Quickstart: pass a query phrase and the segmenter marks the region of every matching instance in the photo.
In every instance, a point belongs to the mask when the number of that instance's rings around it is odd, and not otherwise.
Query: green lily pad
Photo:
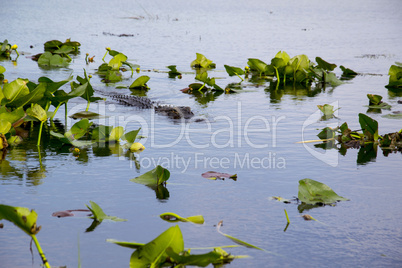
[[[184,218],[174,213],[168,212],[166,213],[164,213],[160,214],[160,218],[166,221],[171,222],[179,222],[177,221],[186,222],[191,222],[197,224],[202,224],[204,223],[204,219],[202,215],[191,216],[186,218]]]
[[[156,238],[150,242],[140,247],[131,255],[130,260],[130,268],[147,267],[162,267],[162,264],[166,262],[168,255],[166,251],[169,249],[177,254],[181,253],[184,249],[184,243],[182,234],[180,229],[178,225],[171,227],[165,231]]]
[[[299,181],[299,187],[298,198],[301,202],[312,205],[319,204],[331,204],[335,203],[339,201],[345,201],[350,200],[338,195],[327,185],[317,181],[310,179],[304,179]]]
[[[364,114],[360,113],[359,114],[359,122],[366,138],[371,141],[377,141],[378,139],[378,122],[375,120]]]
[[[339,108],[334,110],[334,106],[327,104],[323,104],[325,105],[317,105],[317,106],[324,115],[325,116],[329,116],[333,115],[335,111],[336,111],[341,108]]]
[[[129,87],[131,89],[148,89],[148,86],[146,84],[150,79],[150,77],[145,75],[137,78]]]
[[[168,180],[170,176],[170,172],[166,169],[159,165],[154,169],[152,170],[147,172],[140,176],[130,180],[130,181],[149,186],[156,186],[160,185],[164,183]]]
[[[115,216],[110,216],[106,215],[99,205],[92,201],[90,201],[91,206],[90,208],[87,204],[88,209],[92,212],[93,216],[92,217],[90,217],[99,222],[102,222],[103,220],[122,221],[127,221],[126,219],[122,219]]]
[[[207,59],[205,56],[199,53],[196,53],[196,59],[192,62],[190,66],[196,68],[215,68],[216,66],[216,64],[212,62],[212,60]]]
[[[36,234],[40,231],[40,227],[37,227],[36,220],[37,222],[37,214],[34,210],[30,210],[24,207],[16,207],[0,204],[0,220],[4,219],[9,221],[13,223],[26,233],[31,236]]]
[[[316,61],[318,65],[318,67],[322,68],[323,70],[332,71],[338,66],[335,64],[328,63],[328,62],[319,57],[316,57]]]
[[[70,115],[70,118],[77,119],[83,118],[92,119],[97,119],[106,118],[106,116],[101,115],[97,113],[89,111],[82,111],[75,113],[72,115]]]

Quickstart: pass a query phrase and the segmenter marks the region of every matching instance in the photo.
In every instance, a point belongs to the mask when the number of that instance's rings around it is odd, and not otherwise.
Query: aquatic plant
[[[402,88],[402,63],[396,62],[396,64],[391,66],[388,73],[389,77],[389,83],[384,87],[391,89],[393,88],[398,89]]]
[[[166,221],[171,222],[191,222],[197,224],[202,224],[204,223],[204,219],[202,215],[199,215],[187,217],[185,218],[178,215],[174,213],[168,212],[160,214],[160,218]]]
[[[9,44],[7,39],[2,42],[0,42],[0,58],[3,58],[10,59],[10,53],[11,55],[12,51],[15,51],[17,55],[17,59],[19,56],[19,54],[17,50],[18,46],[15,44],[13,45]]]
[[[229,254],[220,247],[216,247],[210,252],[203,254],[191,254],[191,249],[185,250],[184,245],[184,241],[182,233],[178,225],[176,225],[167,229],[157,237],[148,243],[146,244],[131,242],[117,241],[113,239],[108,239],[107,241],[121,246],[135,249],[130,258],[130,267],[134,268],[141,267],[165,267],[163,266],[177,267],[192,266],[205,267],[211,264],[216,265],[221,265],[225,263],[229,263],[236,258],[243,258],[246,256],[234,256]]]
[[[127,57],[126,55],[115,50],[113,50],[107,47],[104,57],[102,58],[102,62],[108,54],[113,58],[108,62],[110,63],[105,63],[101,64],[98,68],[97,74],[102,77],[104,77],[103,82],[108,83],[112,83],[117,82],[122,80],[122,73],[119,71],[126,71],[122,68],[123,64],[131,69],[131,76],[133,76],[134,70],[139,68],[140,66],[136,64],[133,64],[127,61]]]
[[[310,179],[303,179],[299,181],[298,199],[302,202],[306,204],[314,205],[318,204],[329,205],[341,201],[348,201],[349,199],[342,197],[338,195],[327,185],[317,181]]]
[[[197,53],[196,54],[196,58],[195,60],[191,62],[190,66],[194,68],[200,69],[202,68],[207,69],[211,69],[216,68],[216,64],[211,60],[207,59],[203,54]]]
[[[30,210],[24,207],[16,207],[0,204],[0,220],[4,219],[13,223],[19,228],[31,237],[35,244],[38,252],[42,260],[43,264],[46,268],[50,268],[48,261],[36,237],[36,233],[37,235],[41,229],[41,226],[37,226],[37,214],[34,210]]]

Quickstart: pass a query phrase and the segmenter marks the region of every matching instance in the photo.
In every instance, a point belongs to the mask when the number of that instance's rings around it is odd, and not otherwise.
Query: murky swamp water
[[[35,81],[43,75],[57,81],[65,79],[71,74],[83,76],[83,68],[93,75],[92,84],[95,89],[130,94],[129,90],[116,88],[115,84],[104,85],[95,73],[108,46],[129,56],[129,61],[141,65],[142,73],[150,76],[148,98],[168,104],[190,106],[202,121],[176,122],[147,110],[126,107],[110,101],[91,104],[90,110],[110,116],[95,122],[107,125],[124,125],[127,131],[141,127],[146,150],[136,156],[137,165],[132,157],[115,153],[111,148],[89,147],[77,159],[67,150],[62,150],[44,139],[40,167],[35,135],[29,138],[27,142],[9,151],[1,166],[0,189],[0,204],[34,208],[39,215],[38,224],[43,225],[38,238],[50,263],[56,266],[78,267],[78,244],[82,267],[127,267],[132,250],[105,242],[109,238],[147,243],[172,225],[158,218],[162,212],[173,212],[185,217],[202,214],[207,222],[200,226],[180,222],[186,247],[225,246],[234,242],[218,234],[214,226],[223,219],[222,231],[275,254],[242,247],[229,250],[234,255],[248,255],[252,258],[235,260],[228,267],[298,267],[302,266],[351,267],[397,267],[402,265],[402,210],[400,204],[402,184],[401,153],[384,156],[380,149],[375,156],[366,158],[355,149],[350,149],[342,156],[336,149],[326,150],[295,143],[302,140],[316,139],[317,129],[348,122],[350,129],[359,129],[358,113],[367,113],[367,93],[382,95],[385,101],[393,106],[392,111],[402,110],[401,93],[386,90],[388,68],[396,61],[402,61],[401,1],[202,1],[170,1],[2,1],[0,12],[0,40],[18,44],[21,53],[16,65],[9,61],[0,62],[7,70],[5,75],[9,82],[19,77]],[[198,51],[217,63],[217,69],[208,73],[223,87],[240,79],[226,76],[223,65],[245,67],[248,58],[258,58],[267,62],[281,49],[291,56],[306,54],[312,61],[317,55],[332,63],[350,68],[362,74],[340,86],[323,90],[288,89],[276,91],[268,83],[257,85],[246,80],[241,93],[200,98],[179,91],[195,81],[194,74],[184,74],[182,79],[169,79],[166,73],[151,71],[157,69],[165,72],[168,65],[177,65],[178,71],[191,72],[190,64]],[[295,204],[286,205],[268,199],[272,196],[297,197],[299,179],[309,178],[323,182],[350,201],[304,211],[321,222],[303,221]],[[7,222],[0,232],[0,267],[32,267],[28,236]],[[63,41],[68,38],[81,43],[80,51],[68,68],[44,70],[26,56],[43,52],[43,43],[55,39]],[[127,222],[104,222],[92,232],[84,233],[92,221],[83,217],[55,218],[51,213],[61,210],[83,208],[91,200],[97,202],[107,214],[125,218]],[[168,182],[169,199],[158,199],[153,189],[128,181],[152,169],[160,163],[172,173]],[[383,118],[390,110],[368,115],[379,121],[379,134],[400,131],[401,121]],[[326,103],[340,107],[337,118],[329,121],[311,120],[318,106]],[[210,181],[200,175],[210,170],[238,174],[238,180]],[[74,99],[68,106],[69,114],[85,109],[86,102]],[[95,63],[85,64],[85,52],[95,56]],[[288,211],[291,223],[285,233],[286,220],[283,209]],[[65,125],[63,109],[58,112],[58,123]],[[129,85],[133,80],[126,72],[127,79],[117,84]],[[40,267],[40,260],[35,251],[34,267]],[[119,37],[120,33],[134,36]],[[75,123],[69,118],[67,125]]]

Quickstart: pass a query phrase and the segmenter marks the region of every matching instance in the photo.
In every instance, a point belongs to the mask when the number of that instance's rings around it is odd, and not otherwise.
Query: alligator
[[[154,109],[156,113],[167,116],[172,119],[191,119],[194,115],[190,107],[186,106],[182,106],[162,105],[155,102],[145,97],[141,97],[133,95],[119,95],[110,94],[109,96],[120,103],[128,106],[137,107],[145,109]]]

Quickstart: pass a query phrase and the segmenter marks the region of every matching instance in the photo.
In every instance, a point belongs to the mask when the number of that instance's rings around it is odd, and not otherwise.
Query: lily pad
[[[298,198],[301,202],[312,205],[319,204],[331,204],[335,203],[339,201],[345,201],[350,200],[338,195],[327,185],[317,181],[310,179],[304,179],[299,181],[299,187]]]
[[[179,222],[177,221],[186,222],[191,222],[197,224],[202,224],[204,223],[204,219],[202,215],[191,216],[186,218],[184,218],[174,213],[168,212],[166,213],[164,213],[160,214],[160,218],[166,221],[171,222]]]
[[[212,60],[207,59],[205,56],[199,53],[196,53],[196,59],[191,63],[191,67],[198,68],[215,68],[216,66],[216,64],[212,62]]]
[[[155,186],[163,184],[168,180],[170,176],[170,172],[166,169],[159,165],[154,169],[152,170],[147,172],[140,176],[130,180],[130,181],[149,186]]]
[[[106,116],[101,115],[97,113],[89,111],[82,111],[75,113],[72,115],[70,115],[70,118],[77,119],[83,118],[92,119],[97,119],[106,118]]]
[[[40,225],[38,228],[36,223],[37,219],[37,214],[34,210],[30,210],[24,207],[16,207],[0,204],[0,220],[4,219],[9,221],[13,223],[22,230],[29,235],[33,235],[37,234],[40,230]]]
[[[103,220],[122,221],[127,221],[126,219],[122,219],[115,216],[110,216],[106,215],[99,205],[92,201],[90,201],[91,206],[90,208],[87,204],[88,209],[92,212],[93,216],[92,217],[90,217],[99,222],[102,222]]]
[[[140,247],[131,255],[130,260],[130,268],[145,267],[162,267],[162,264],[166,262],[168,255],[166,252],[169,249],[177,254],[181,253],[184,249],[184,243],[182,234],[180,229],[178,225],[171,227],[165,231],[156,238],[150,242]]]
[[[150,80],[150,77],[145,75],[137,78],[129,87],[131,89],[139,89],[143,90],[148,89],[150,88],[145,84]]]

